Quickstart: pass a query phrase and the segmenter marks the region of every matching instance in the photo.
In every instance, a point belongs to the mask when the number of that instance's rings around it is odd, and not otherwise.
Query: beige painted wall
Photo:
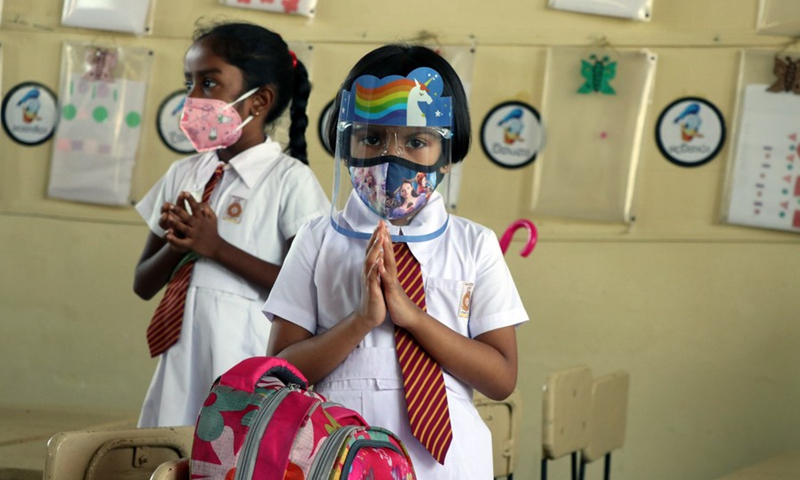
[[[793,234],[720,224],[718,217],[729,147],[713,162],[697,169],[680,169],[661,157],[652,139],[655,117],[671,100],[691,94],[714,101],[730,123],[734,108],[739,49],[752,46],[779,47],[787,38],[754,35],[758,0],[656,0],[652,22],[645,23],[549,10],[545,0],[430,2],[411,0],[402,3],[320,0],[315,20],[224,8],[212,0],[158,0],[153,35],[140,38],[59,27],[61,0],[5,0],[0,28],[3,55],[2,92],[29,78],[57,89],[62,40],[106,41],[152,48],[155,62],[145,114],[145,128],[135,176],[134,196],[142,195],[176,157],[160,143],[154,127],[155,112],[162,97],[181,86],[181,58],[198,15],[245,18],[280,31],[288,40],[311,42],[315,55],[309,138],[312,166],[326,188],[331,182],[332,162],[319,146],[314,128],[320,112],[355,59],[378,44],[432,32],[444,44],[476,44],[472,105],[475,129],[492,106],[504,100],[519,99],[540,107],[545,47],[552,45],[586,45],[604,36],[616,47],[648,47],[659,55],[654,96],[646,128],[635,226],[627,227],[537,217],[527,209],[535,166],[515,171],[497,169],[476,146],[466,162],[459,213],[487,225],[500,234],[511,221],[523,217],[535,219],[540,231],[540,244],[527,260],[514,253],[522,244],[514,243],[507,258],[533,322],[518,330],[521,355],[520,382],[525,411],[517,479],[539,478],[541,386],[549,371],[587,363],[597,376],[622,368],[632,373],[626,446],[614,455],[614,479],[709,479],[788,447],[800,447],[800,330],[797,273],[800,269],[800,238]],[[133,269],[147,231],[132,209],[98,207],[48,200],[44,196],[52,143],[26,149],[0,134],[0,365],[1,405],[60,405],[137,410],[156,363],[147,357],[143,331],[156,303],[140,301],[131,291]],[[551,478],[566,478],[567,460],[551,463]],[[590,467],[590,475],[599,473],[600,465]]]

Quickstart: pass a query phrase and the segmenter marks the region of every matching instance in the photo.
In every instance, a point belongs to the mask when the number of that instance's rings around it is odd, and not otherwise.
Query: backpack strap
[[[303,374],[294,366],[284,359],[275,357],[257,356],[243,360],[223,374],[218,380],[219,384],[250,393],[254,392],[257,382],[262,378],[266,376],[276,377],[286,384],[295,384],[306,390],[308,384]]]

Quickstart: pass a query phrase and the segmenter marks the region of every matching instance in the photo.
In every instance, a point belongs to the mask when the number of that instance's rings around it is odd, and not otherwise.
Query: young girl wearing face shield
[[[329,122],[329,142],[336,145],[337,167],[331,216],[307,223],[299,232],[263,311],[273,321],[267,354],[281,356],[296,365],[322,395],[360,412],[370,424],[388,428],[401,436],[420,479],[491,479],[493,470],[490,433],[471,402],[473,388],[494,399],[506,398],[515,388],[517,376],[516,326],[528,319],[492,230],[446,212],[442,195],[436,191],[453,164],[464,159],[470,145],[470,122],[466,97],[458,76],[441,56],[422,46],[388,45],[368,53],[353,67],[335,101],[339,114]]]
[[[304,133],[307,122],[305,110],[310,89],[307,72],[278,34],[248,23],[225,23],[198,30],[183,62],[188,93],[179,125],[199,153],[175,162],[136,207],[151,229],[136,268],[134,290],[141,298],[150,299],[166,285],[165,293],[148,328],[147,337],[151,355],[160,358],[140,415],[139,427],[193,425],[213,380],[244,358],[264,353],[270,327],[260,310],[274,282],[292,240],[302,223],[329,212],[329,202],[307,163]],[[291,105],[288,154],[264,132]]]

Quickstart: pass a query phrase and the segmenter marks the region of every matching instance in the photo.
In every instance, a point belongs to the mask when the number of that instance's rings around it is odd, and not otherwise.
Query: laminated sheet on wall
[[[758,33],[774,35],[785,35],[796,36],[800,35],[800,1],[796,0],[760,0],[759,9],[756,28]]]
[[[552,8],[592,14],[620,17],[643,21],[650,21],[652,16],[652,0],[549,0],[549,6]]]
[[[633,195],[646,116],[654,84],[656,55],[646,50],[595,49],[575,47],[555,47],[548,49],[542,109],[542,119],[548,133],[543,152],[537,162],[534,178],[533,211],[538,214],[595,221],[630,223],[633,219]]]
[[[61,117],[56,131],[47,192],[49,197],[83,202],[111,205],[128,205],[132,173],[140,139],[147,84],[152,61],[151,52],[142,48],[101,46],[92,44],[64,42],[60,89]]]
[[[219,0],[221,4],[228,6],[258,10],[286,14],[295,14],[310,17],[314,17],[317,0],[226,0]]]
[[[800,113],[800,78],[797,71],[784,68],[787,64],[800,62],[800,52],[791,53],[757,50],[747,50],[742,53],[736,119],[735,144],[728,165],[727,178],[723,200],[722,220],[730,223],[756,227],[800,232]],[[773,71],[787,73],[781,78],[773,75]],[[785,80],[790,73],[794,78]]]
[[[61,23],[66,26],[141,34],[150,32],[152,25],[153,0],[64,0]]]

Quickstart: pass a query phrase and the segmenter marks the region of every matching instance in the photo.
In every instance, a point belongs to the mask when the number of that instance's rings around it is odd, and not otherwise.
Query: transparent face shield
[[[381,218],[396,226],[409,225],[429,203],[443,202],[436,189],[448,179],[452,138],[451,127],[452,119],[450,98],[441,96],[443,84],[438,73],[428,67],[413,70],[407,77],[392,76],[381,79],[371,76],[358,77],[350,91],[343,91],[337,126],[336,160],[331,218],[334,228],[342,234],[358,238],[368,238]],[[446,214],[443,221],[427,222],[419,235],[404,236],[395,241],[421,241],[443,230],[446,225]]]

